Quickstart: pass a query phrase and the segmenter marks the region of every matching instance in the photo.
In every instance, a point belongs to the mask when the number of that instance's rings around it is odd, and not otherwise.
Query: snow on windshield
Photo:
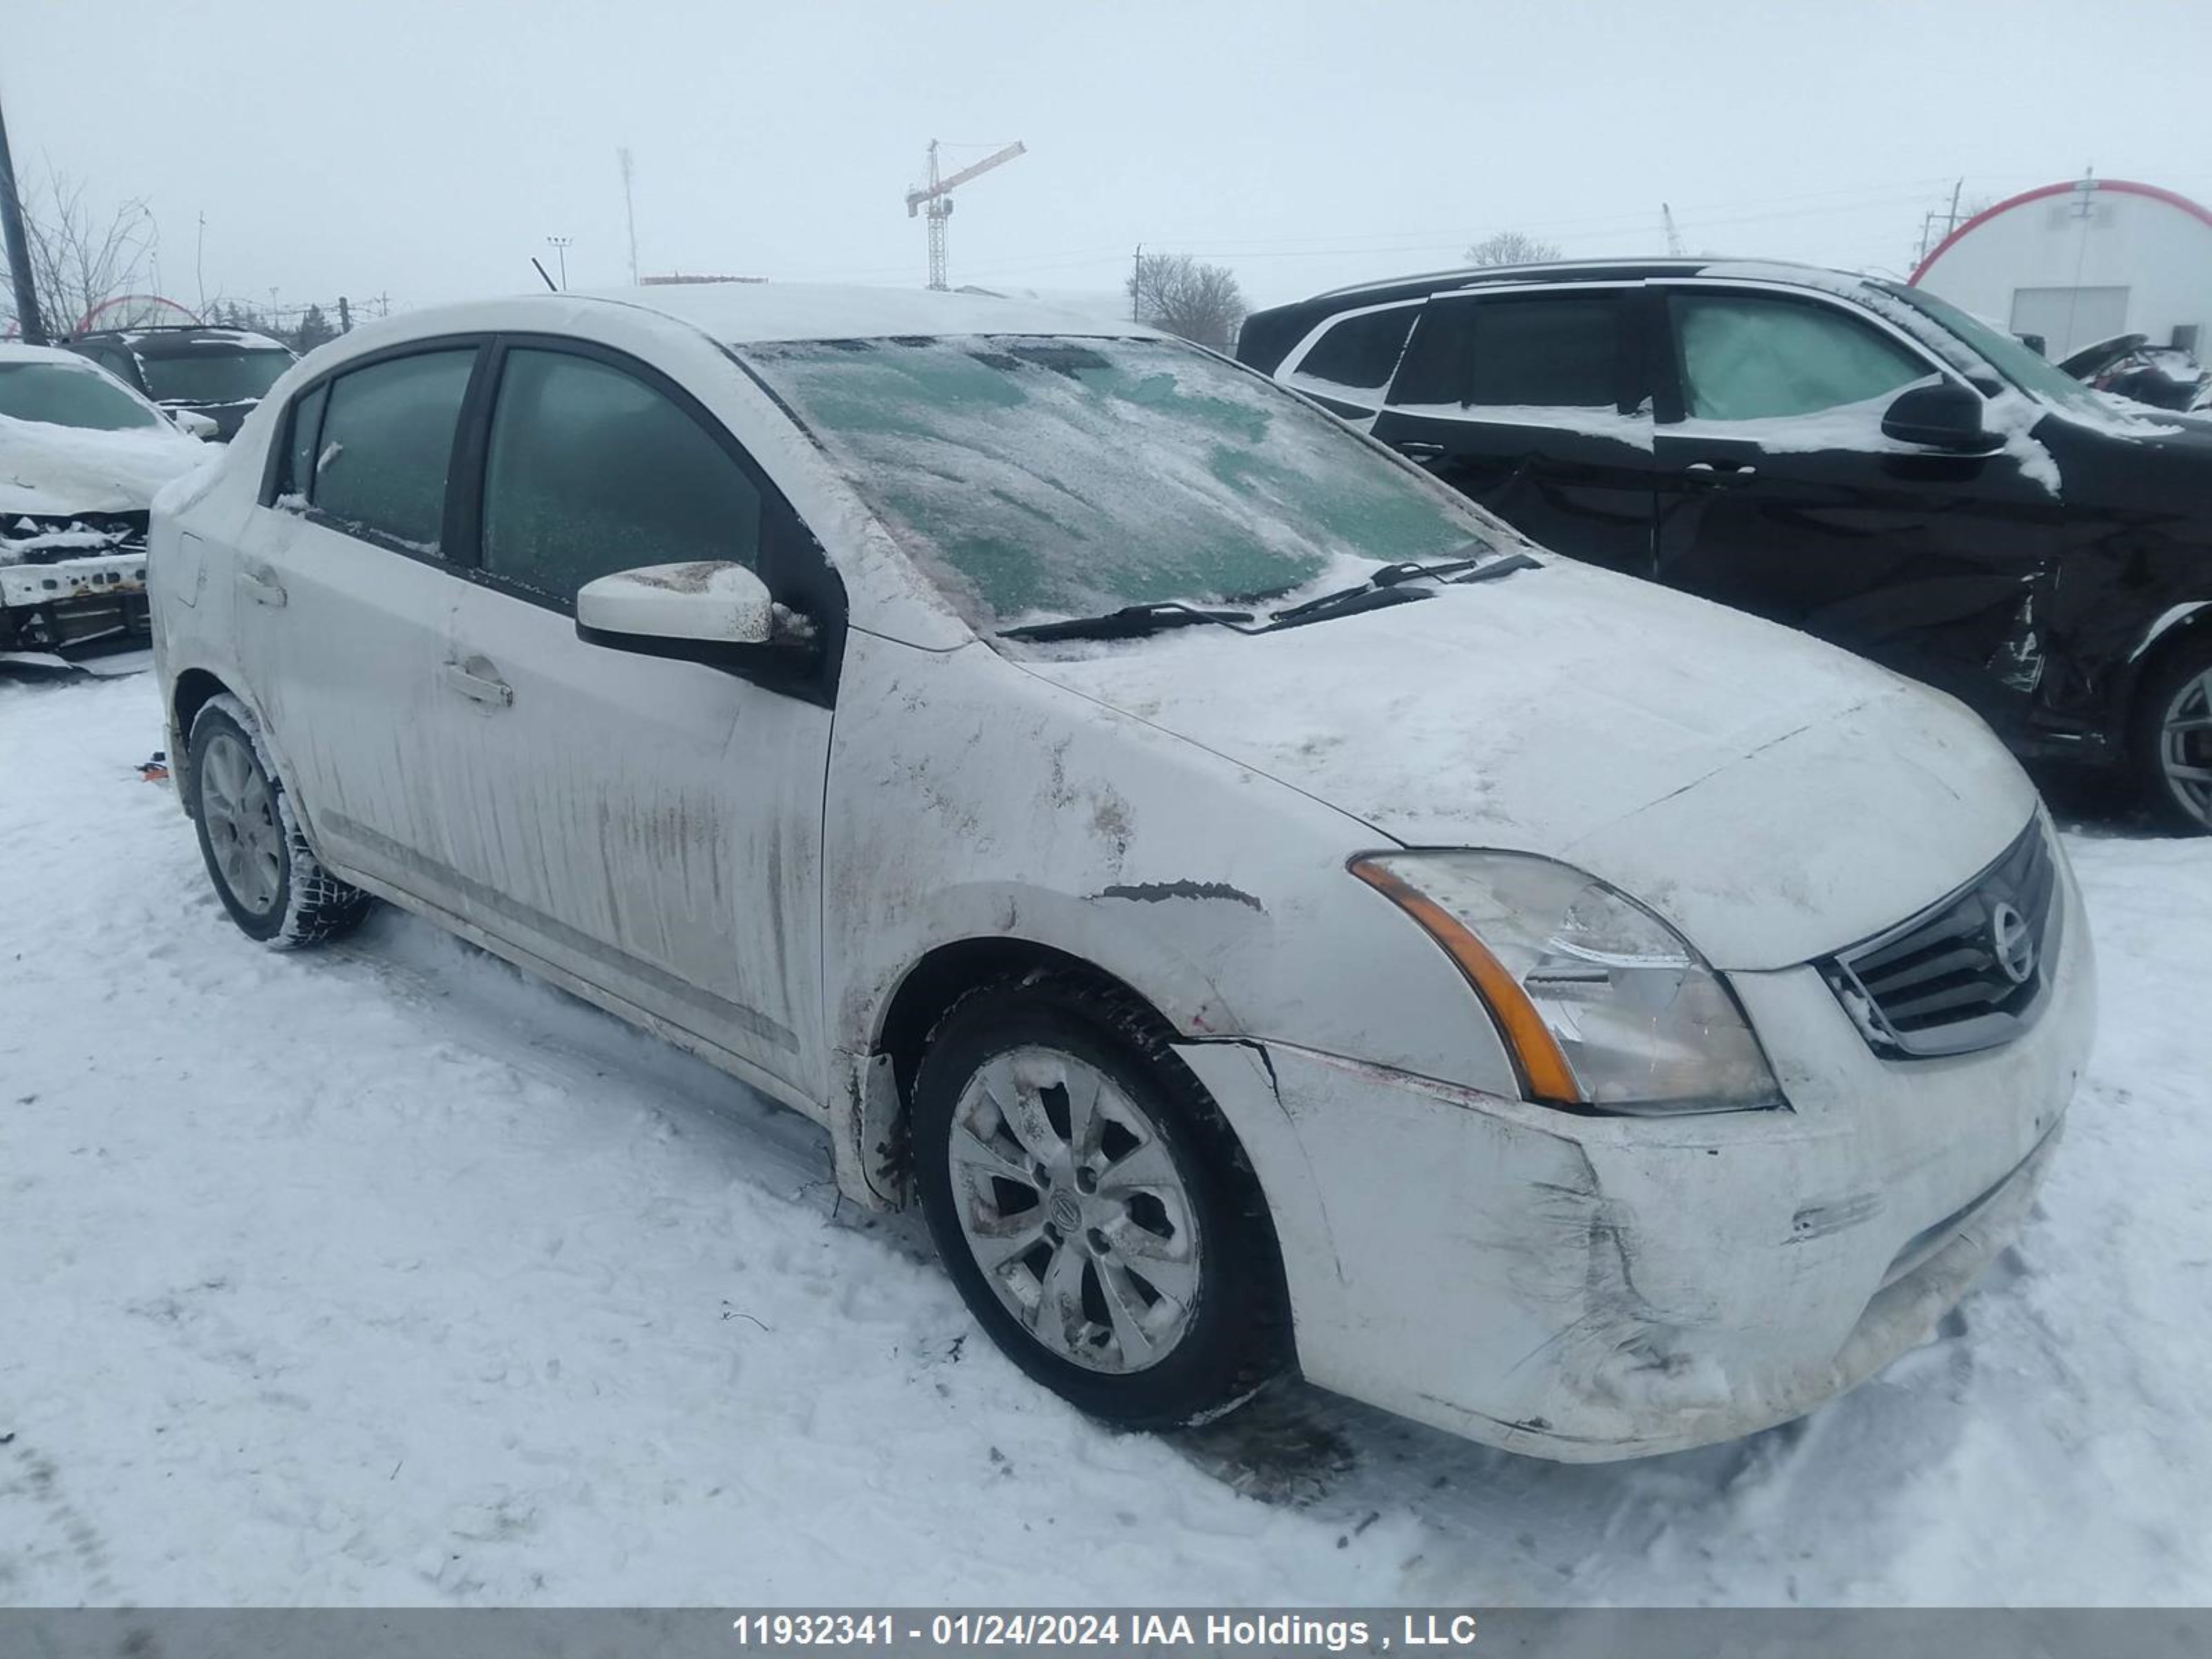
[[[30,361],[0,363],[0,414],[15,420],[101,431],[121,431],[150,428],[167,429],[158,414],[91,363],[44,357]]]
[[[830,341],[752,345],[744,352],[917,562],[979,626],[1091,613],[1150,601],[1226,599],[1296,590],[1348,556],[1388,562],[1436,558],[1496,539],[1486,520],[1312,408],[1248,373],[1174,343],[1152,339],[1061,339],[1030,336]]]

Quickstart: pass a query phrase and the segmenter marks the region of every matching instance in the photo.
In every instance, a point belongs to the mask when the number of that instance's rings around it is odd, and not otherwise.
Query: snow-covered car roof
[[[1023,333],[1101,337],[1150,335],[1155,331],[1132,322],[1115,323],[1055,306],[994,295],[860,286],[763,283],[662,285],[583,294],[544,295],[547,303],[591,298],[648,309],[690,325],[727,345],[811,339]]]

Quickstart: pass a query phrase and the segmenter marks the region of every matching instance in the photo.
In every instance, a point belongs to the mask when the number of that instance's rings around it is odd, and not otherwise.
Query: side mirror
[[[805,642],[787,622],[781,626],[768,589],[753,570],[732,562],[700,562],[647,567],[603,576],[581,586],[576,599],[576,625],[579,636],[588,643],[615,649],[726,665],[744,649]]]
[[[186,435],[205,441],[216,441],[220,431],[220,425],[214,418],[197,410],[179,408],[168,411],[174,424]]]
[[[1983,453],[1998,446],[1984,425],[1982,399],[1972,390],[1948,379],[1906,389],[1887,408],[1881,424],[1882,434],[1893,440],[1955,453]]]

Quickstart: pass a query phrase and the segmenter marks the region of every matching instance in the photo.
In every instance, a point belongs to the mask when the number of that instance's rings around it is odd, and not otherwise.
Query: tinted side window
[[[507,354],[493,413],[483,505],[483,558],[485,569],[558,599],[572,599],[579,586],[601,575],[649,565],[707,560],[758,564],[762,496],[738,463],[690,415],[642,380],[600,362],[562,353],[525,349]]]
[[[1621,388],[1619,308],[1612,295],[1533,295],[1432,302],[1424,313],[1391,393],[1392,404],[1616,409]]]
[[[420,552],[438,556],[454,431],[476,355],[474,348],[434,351],[382,362],[338,376],[330,386],[308,495],[316,509],[353,526],[380,532]]]
[[[1349,317],[1330,327],[1303,357],[1289,377],[1294,383],[1310,381],[1342,391],[1378,394],[1389,385],[1420,307],[1407,306]]]
[[[1875,398],[1928,376],[1931,367],[1883,332],[1827,305],[1745,295],[1674,295],[1668,301],[1678,344],[1686,411],[1693,418],[1734,421],[1804,415]]]

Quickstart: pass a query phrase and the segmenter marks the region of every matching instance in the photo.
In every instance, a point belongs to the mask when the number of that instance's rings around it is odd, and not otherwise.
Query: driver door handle
[[[510,708],[514,701],[513,690],[483,658],[473,658],[466,664],[449,660],[442,665],[441,677],[447,688],[463,696],[491,708]]]

